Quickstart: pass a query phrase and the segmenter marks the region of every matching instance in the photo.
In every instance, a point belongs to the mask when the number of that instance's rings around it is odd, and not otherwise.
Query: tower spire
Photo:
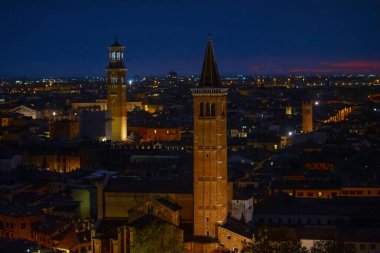
[[[221,87],[217,66],[215,58],[214,53],[211,37],[211,34],[209,34],[204,59],[201,76],[200,75],[199,87],[204,88],[216,88]]]
[[[115,36],[115,40],[114,43],[110,46],[113,47],[122,47],[122,46],[118,41],[118,36]]]

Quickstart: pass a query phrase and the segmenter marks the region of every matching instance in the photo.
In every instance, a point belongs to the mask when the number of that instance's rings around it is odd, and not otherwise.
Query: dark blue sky
[[[111,44],[117,34],[120,43],[126,46],[126,63],[130,76],[137,74],[164,74],[171,70],[175,70],[180,74],[196,74],[200,71],[208,33],[212,33],[219,69],[222,75],[237,73],[255,74],[262,73],[380,73],[380,0],[230,0],[199,1],[119,0],[32,0],[0,0],[0,76],[24,76],[28,77],[104,75],[104,69],[107,63],[107,46]]]

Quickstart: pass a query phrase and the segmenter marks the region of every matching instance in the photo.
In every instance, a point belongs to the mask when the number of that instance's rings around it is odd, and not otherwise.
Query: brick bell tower
[[[110,113],[112,118],[111,129],[111,141],[127,141],[127,118],[126,95],[126,81],[125,79],[127,70],[124,66],[124,46],[120,45],[116,39],[114,43],[108,48],[109,54],[109,64],[106,69],[107,77],[107,108]]]
[[[221,86],[221,84],[214,55],[211,37],[209,37],[205,53],[202,71],[198,87],[191,89],[194,100],[194,235],[197,236],[217,237],[217,226],[222,224],[226,221],[227,215],[227,120],[226,107],[228,89]]]
[[[301,108],[302,121],[302,125],[301,129],[302,133],[308,133],[313,131],[313,109],[312,102],[309,100],[305,101],[302,101]]]

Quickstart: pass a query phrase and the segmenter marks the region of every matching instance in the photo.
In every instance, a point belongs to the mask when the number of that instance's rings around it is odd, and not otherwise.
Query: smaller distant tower
[[[301,131],[304,133],[308,133],[313,131],[313,116],[312,105],[311,101],[303,101],[301,105],[302,123],[302,127]]]

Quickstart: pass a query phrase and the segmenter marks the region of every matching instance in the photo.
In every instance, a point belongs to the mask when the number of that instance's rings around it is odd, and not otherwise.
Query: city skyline
[[[217,53],[216,58],[220,65],[221,75],[242,74],[380,74],[380,51],[377,42],[380,38],[380,18],[379,11],[380,1],[363,1],[294,1],[290,3],[283,1],[238,1],[234,3],[227,1],[217,2],[181,1],[177,2],[165,1],[154,2],[150,1],[60,1],[52,3],[43,1],[36,1],[31,4],[24,1],[3,1],[0,5],[0,22],[4,36],[1,42],[0,77],[84,76],[91,75],[105,76],[104,70],[107,53],[105,47],[111,45],[116,35],[125,47],[126,65],[130,77],[137,74],[161,75],[173,70],[181,74],[199,74],[203,51],[202,47],[207,39],[207,34],[211,32]]]

